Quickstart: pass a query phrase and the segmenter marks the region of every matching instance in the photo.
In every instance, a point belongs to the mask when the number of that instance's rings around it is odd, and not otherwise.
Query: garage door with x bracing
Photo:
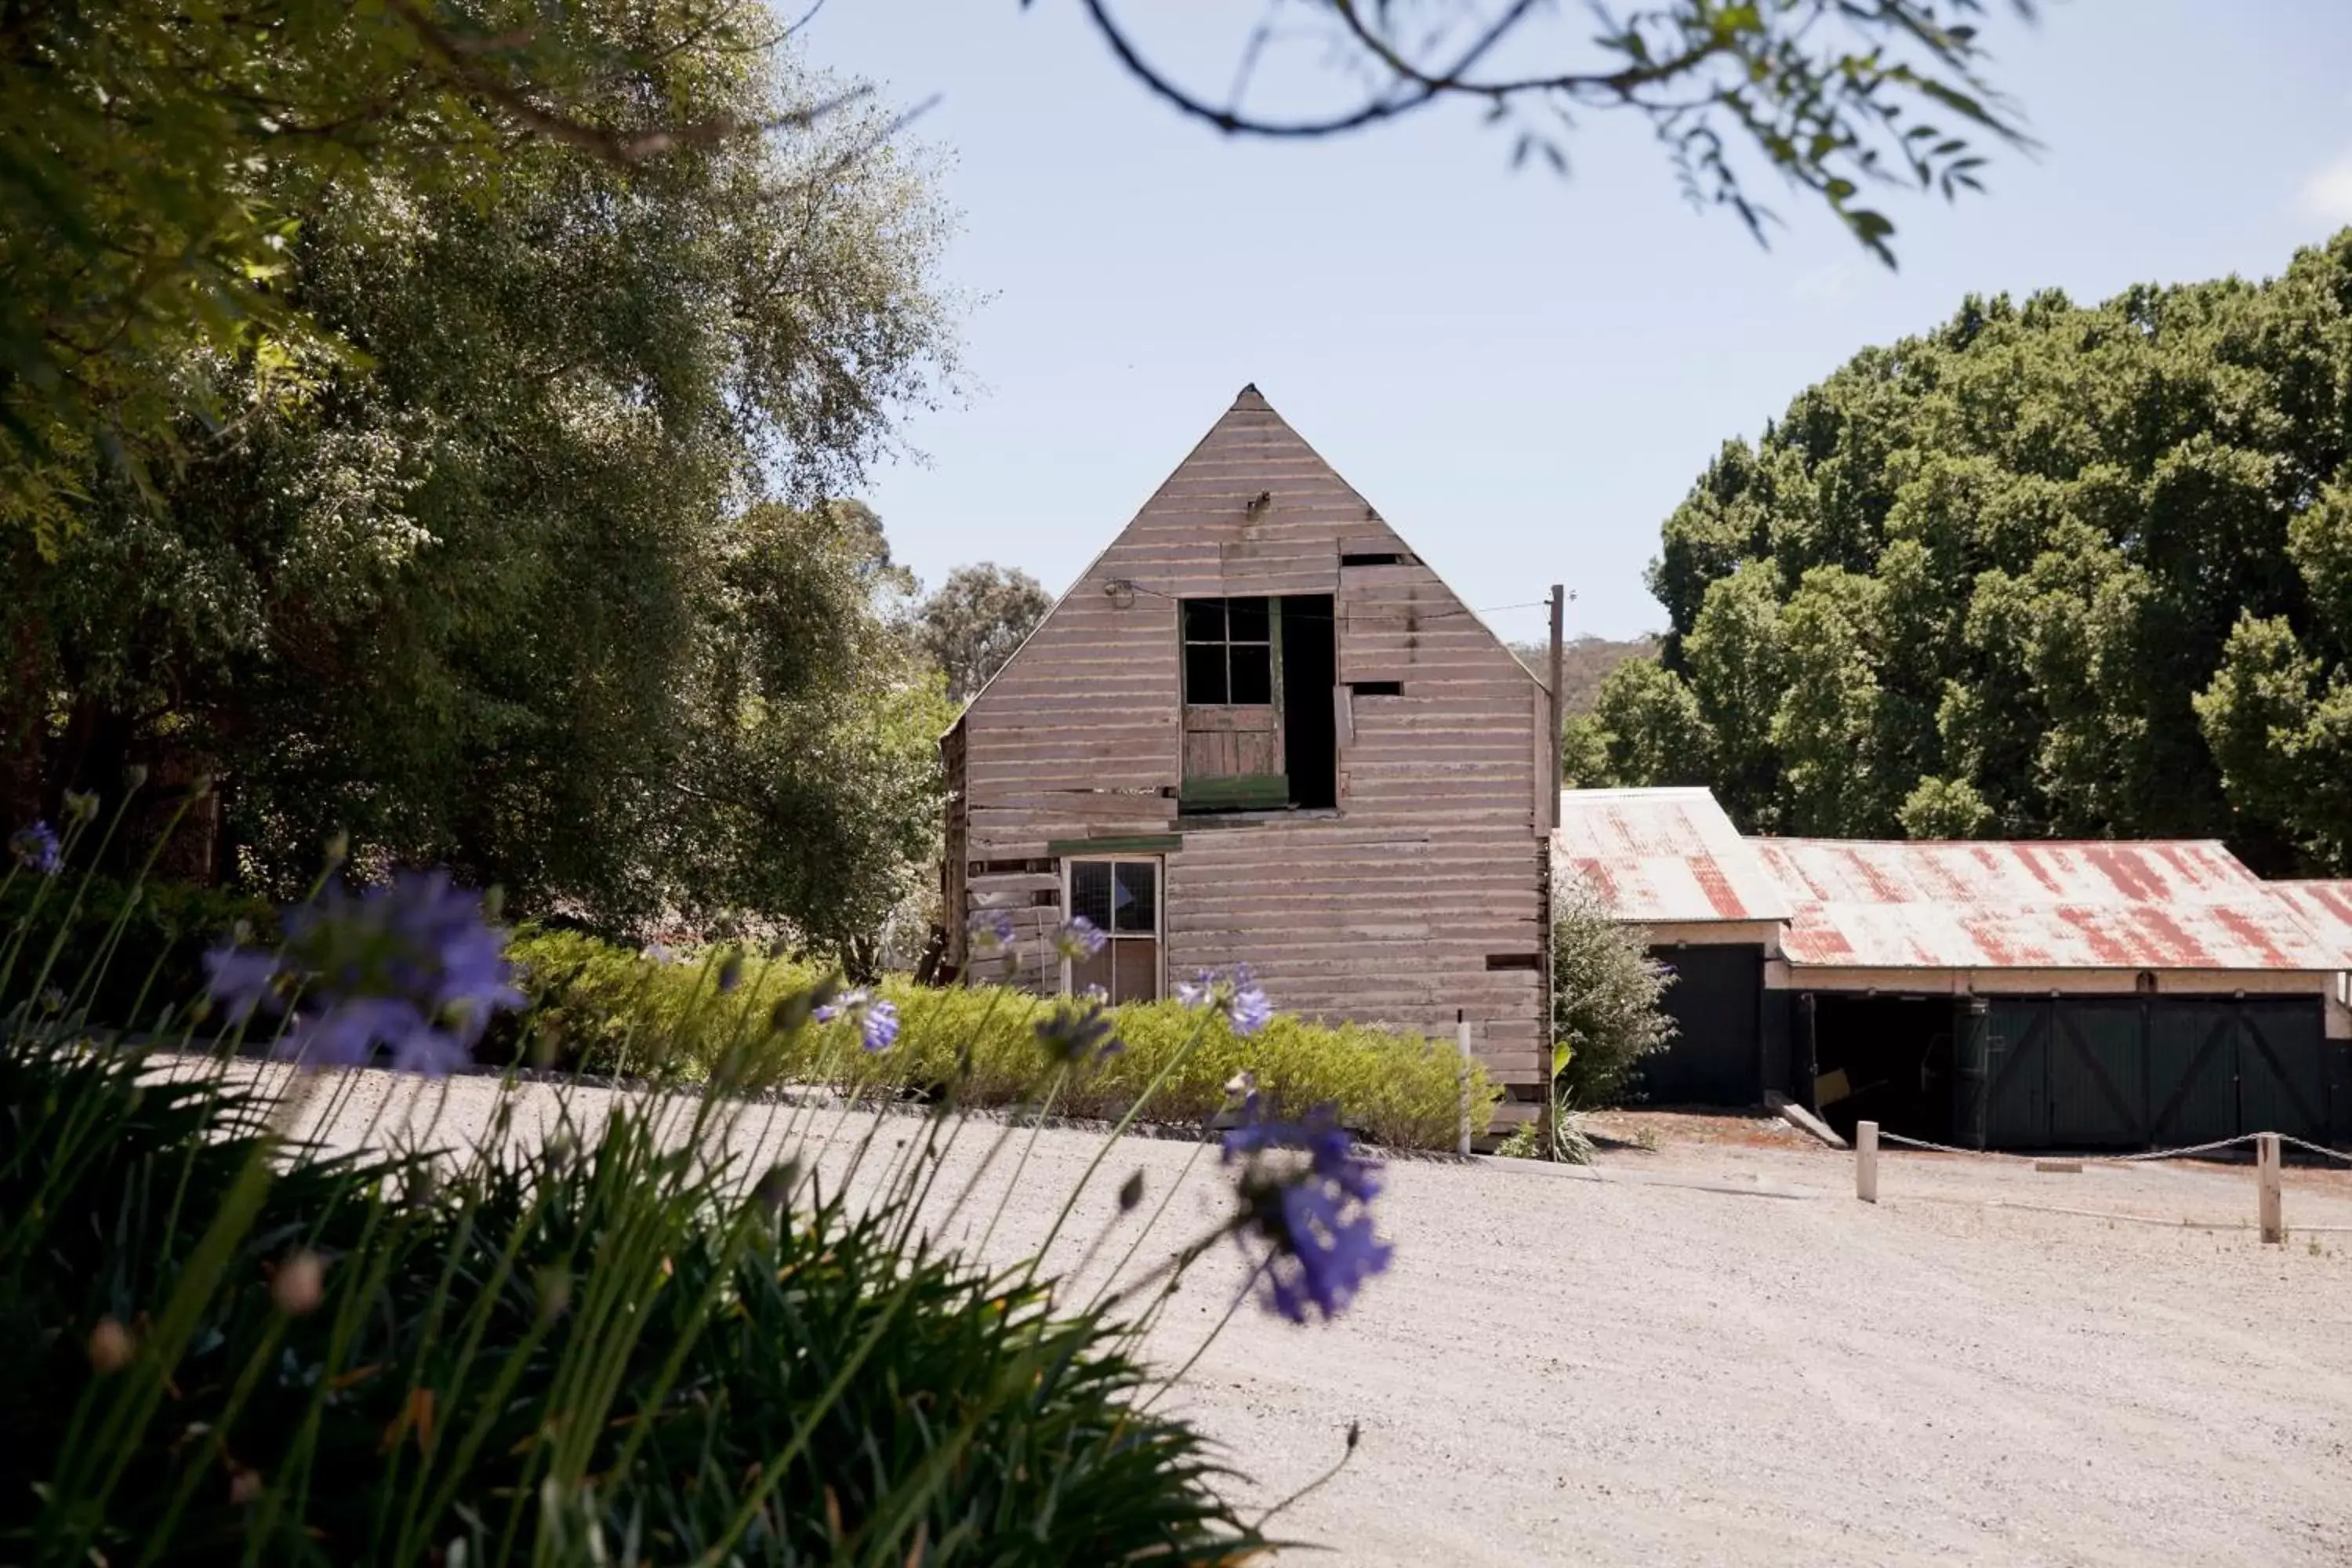
[[[2270,1130],[2315,1140],[2326,1138],[2330,1121],[2329,1086],[2321,1005],[2316,998],[2237,999],[2181,997],[2157,1000],[2110,998],[1999,999],[1970,1017],[1964,1036],[1959,1089],[1960,1134],[1976,1146],[1995,1148],[2178,1146]]]

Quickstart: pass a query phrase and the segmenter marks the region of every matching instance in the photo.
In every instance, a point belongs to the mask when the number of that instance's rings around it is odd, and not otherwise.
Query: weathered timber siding
[[[1507,1083],[1540,1084],[1548,1016],[1535,971],[1487,968],[1490,957],[1535,955],[1544,939],[1540,864],[1553,814],[1542,689],[1425,564],[1340,567],[1340,554],[1412,552],[1253,390],[1246,391],[971,704],[960,723],[961,776],[952,778],[967,865],[961,912],[1009,909],[1024,933],[1014,956],[973,957],[973,973],[1053,988],[1059,970],[1042,952],[1042,937],[1060,917],[1057,841],[1181,832],[1181,848],[1166,853],[1168,974],[1246,961],[1284,1010],[1451,1036],[1457,1008],[1468,1013],[1484,1058]],[[1174,795],[1183,773],[1178,601],[1189,595],[1332,595],[1339,682],[1398,682],[1401,694],[1352,693],[1340,738],[1336,811],[1182,816]]]

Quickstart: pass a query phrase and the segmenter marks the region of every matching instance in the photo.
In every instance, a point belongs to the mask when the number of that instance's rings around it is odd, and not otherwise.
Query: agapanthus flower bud
[[[300,1248],[278,1263],[271,1280],[271,1297],[278,1308],[291,1315],[304,1315],[317,1309],[323,1300],[324,1264],[316,1253]]]
[[[1113,1025],[1099,1003],[1065,1004],[1034,1026],[1036,1037],[1048,1059],[1060,1066],[1074,1066],[1089,1059],[1102,1059],[1117,1052],[1121,1047],[1113,1032]]]
[[[135,1343],[131,1334],[119,1321],[110,1316],[101,1319],[92,1331],[87,1343],[87,1354],[93,1369],[101,1375],[110,1375],[128,1364],[135,1352]]]

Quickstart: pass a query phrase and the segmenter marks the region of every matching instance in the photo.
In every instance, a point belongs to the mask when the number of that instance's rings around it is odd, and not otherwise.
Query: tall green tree
[[[658,0],[639,5],[537,4],[537,0],[257,0],[229,7],[170,0],[24,0],[0,8],[0,531],[29,530],[47,549],[87,514],[91,464],[138,485],[176,451],[187,420],[213,426],[235,415],[209,377],[184,373],[184,357],[198,349],[242,358],[258,373],[247,396],[298,394],[292,361],[320,353],[362,353],[299,299],[303,227],[339,188],[387,178],[413,193],[492,202],[518,142],[555,142],[622,165],[821,115],[832,105],[715,106],[704,80],[782,37],[782,27],[754,0]]]
[[[167,362],[217,420],[181,419],[174,459],[140,480],[94,454],[77,473],[79,525],[48,541],[6,535],[15,595],[0,614],[17,679],[0,700],[1,769],[17,804],[114,780],[133,761],[168,780],[210,772],[222,784],[215,868],[269,888],[297,884],[337,826],[367,855],[447,861],[473,880],[503,883],[520,908],[622,927],[670,912],[776,918],[832,941],[872,926],[929,820],[930,751],[882,716],[934,699],[897,625],[904,584],[870,511],[824,499],[853,488],[905,407],[951,368],[953,318],[934,280],[946,221],[924,166],[894,145],[879,108],[814,114],[844,92],[778,50],[742,52],[719,34],[661,52],[676,13],[601,1],[590,6],[638,65],[583,84],[576,111],[593,121],[772,125],[632,161],[560,136],[514,137],[494,164],[414,178],[397,163],[320,187],[299,171],[271,201],[295,217],[284,303],[317,329],[320,345],[195,344]]]
[[[2022,301],[1970,299],[1936,332],[1864,353],[1796,400],[1758,443],[1727,446],[1667,522],[1650,581],[1673,621],[1657,673],[1621,669],[1601,703],[1612,733],[1709,748],[1706,774],[1741,821],[1762,829],[1840,835],[2223,835],[2264,870],[2352,868],[2352,231],[2297,254],[2276,279],[2137,288],[2089,308],[2051,291]],[[1691,770],[1667,745],[1622,741],[1611,757],[1628,782],[1682,782]]]

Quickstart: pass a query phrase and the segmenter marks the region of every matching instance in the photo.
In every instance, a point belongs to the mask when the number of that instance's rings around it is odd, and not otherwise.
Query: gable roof
[[[1322,563],[1301,555],[1285,531],[1318,537],[1327,558],[1333,535],[1344,531],[1352,542],[1382,542],[1410,553],[1410,546],[1379,513],[1271,405],[1254,383],[1246,384],[1125,526],[1088,563],[1018,647],[971,697],[949,733],[1018,665],[1077,595],[1097,590],[1106,562],[1148,530],[1166,542],[1152,552],[1152,564],[1191,578],[1181,592],[1216,595],[1223,563],[1229,560],[1262,572],[1291,567],[1303,575],[1320,574]],[[1449,601],[1437,614],[1476,626],[1514,673],[1539,690],[1542,684],[1483,618],[1438,580]],[[1252,501],[1267,495],[1277,503],[1261,521]],[[1319,581],[1303,591],[1327,592],[1329,584]],[[1181,556],[1198,557],[1187,570]]]
[[[2337,946],[2319,939],[2278,895],[2216,841],[1949,842],[1758,838],[1750,843],[1793,910],[1782,939],[1784,954],[1794,964],[1864,968],[2193,969],[2306,972],[2337,969],[2343,961]]]
[[[1751,843],[1743,837],[1710,792],[1703,787],[1563,790],[1552,840],[1555,867],[1580,878],[1621,920],[1645,924],[1784,921],[1790,912],[1785,897],[1764,873]]]

